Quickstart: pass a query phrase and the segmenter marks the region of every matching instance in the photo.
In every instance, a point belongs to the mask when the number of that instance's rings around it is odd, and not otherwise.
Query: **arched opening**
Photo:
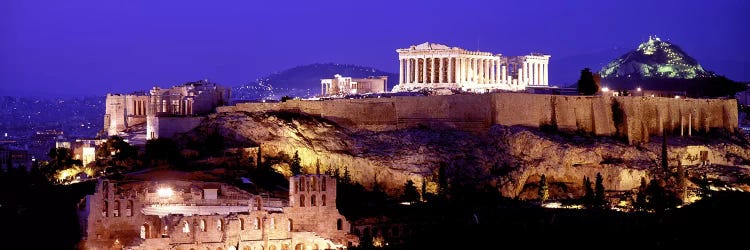
[[[199,225],[200,231],[205,232],[206,232],[206,223],[205,219],[201,219]]]
[[[114,203],[113,212],[113,216],[116,217],[120,217],[120,202],[116,200]]]
[[[253,228],[257,230],[258,229],[260,229],[260,218],[257,217],[254,219]]]
[[[105,201],[103,201],[103,205],[102,214],[103,217],[108,217],[108,203],[105,199]]]
[[[301,207],[305,207],[305,197],[304,195],[300,195],[299,198],[299,206]]]
[[[326,195],[324,194],[322,195],[321,196],[321,204],[322,206],[326,206]]]
[[[313,244],[313,250],[319,250],[319,248],[318,244]]]
[[[313,191],[317,191],[317,179],[316,177],[312,177],[312,181],[311,190]]]
[[[183,227],[182,231],[185,233],[190,233],[190,226],[188,222],[186,221],[184,221]]]
[[[222,250],[222,248],[221,247],[217,247],[216,250]]]
[[[289,250],[289,245],[287,244],[282,244],[281,249],[282,250]]]
[[[144,239],[150,238],[150,227],[149,225],[144,223],[141,227],[140,230],[140,236],[143,240]]]
[[[291,231],[289,232],[293,231],[293,221],[292,219],[288,219],[288,231]]]
[[[295,246],[295,250],[304,250],[305,248],[304,244],[303,243],[299,243]]]
[[[217,221],[217,230],[219,231],[223,231],[223,220],[219,219]]]
[[[276,250],[276,246],[274,245],[269,245],[269,250]]]
[[[337,226],[337,230],[342,230],[343,228],[343,223],[342,219],[338,218],[340,219],[337,219],[336,226]]]
[[[305,179],[304,177],[300,177],[299,180],[299,184],[298,191],[302,192],[306,189],[304,188],[305,186]]]
[[[321,180],[321,191],[326,191],[326,178],[324,175]]]
[[[316,206],[316,197],[317,196],[313,195],[310,197],[311,205],[312,206]]]
[[[244,218],[240,218],[240,230],[245,230],[245,222]]]
[[[126,215],[127,216],[133,216],[133,202],[132,200],[128,200],[126,206],[126,211],[125,209]]]
[[[241,249],[243,250],[251,250],[250,247],[246,246]]]
[[[270,225],[269,225],[271,229],[277,229],[276,227],[275,218],[271,218],[270,221]]]
[[[256,210],[260,211],[261,209],[262,211],[262,205],[261,201],[262,201],[260,197],[257,197],[255,198]]]
[[[236,247],[232,246],[231,246],[227,249],[230,250],[237,250]]]

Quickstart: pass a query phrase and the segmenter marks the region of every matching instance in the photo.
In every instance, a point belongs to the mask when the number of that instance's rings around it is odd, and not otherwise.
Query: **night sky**
[[[165,87],[206,78],[223,85],[239,85],[274,72],[309,63],[330,62],[370,66],[390,72],[398,72],[396,49],[428,41],[475,50],[514,55],[541,52],[551,54],[550,73],[551,85],[569,85],[577,79],[581,68],[589,67],[598,71],[607,62],[632,49],[652,35],[677,44],[706,68],[735,80],[750,81],[750,1],[656,1],[652,0],[604,1],[403,1],[255,1],[77,0],[65,1],[1,0],[0,5],[0,95],[24,96],[33,95],[62,96],[125,93],[147,89],[156,85]]]

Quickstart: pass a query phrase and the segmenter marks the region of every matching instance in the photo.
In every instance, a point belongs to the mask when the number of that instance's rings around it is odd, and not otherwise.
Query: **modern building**
[[[4,173],[10,169],[25,169],[27,172],[31,170],[32,164],[32,157],[27,148],[23,148],[11,145],[0,145],[0,168]]]
[[[399,61],[399,78],[398,85],[394,86],[393,92],[408,91],[423,89],[453,89],[474,92],[488,92],[494,90],[520,91],[530,86],[549,86],[548,69],[550,55],[535,53],[529,55],[509,57],[488,52],[471,51],[456,47],[449,47],[445,45],[426,42],[421,44],[397,50]]]

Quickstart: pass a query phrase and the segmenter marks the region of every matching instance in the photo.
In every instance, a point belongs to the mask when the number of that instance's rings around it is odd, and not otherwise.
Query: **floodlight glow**
[[[608,87],[604,87],[600,90],[602,90],[602,92],[608,92],[609,90],[609,88]]]
[[[158,196],[163,198],[170,197],[173,195],[173,190],[170,188],[161,188],[157,190],[157,192]]]

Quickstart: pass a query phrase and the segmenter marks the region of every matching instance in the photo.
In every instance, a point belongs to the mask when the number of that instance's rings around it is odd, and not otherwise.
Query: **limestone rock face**
[[[260,144],[263,156],[273,156],[282,153],[293,155],[295,151],[299,153],[304,170],[314,174],[316,163],[320,162],[321,172],[331,168],[348,169],[352,179],[368,188],[378,185],[390,194],[395,195],[401,192],[405,182],[410,179],[420,186],[423,181],[427,181],[428,193],[436,190],[435,175],[440,165],[445,166],[448,177],[452,183],[496,187],[503,196],[524,198],[524,188],[537,183],[543,173],[552,187],[551,197],[580,196],[584,175],[594,180],[597,173],[603,174],[605,188],[609,190],[629,190],[639,187],[641,178],[649,178],[649,169],[658,167],[660,152],[660,141],[634,146],[609,138],[544,133],[533,129],[495,125],[485,132],[469,132],[454,130],[435,130],[427,128],[406,129],[381,132],[352,132],[322,118],[290,113],[267,113],[228,112],[211,115],[189,136],[199,137],[213,131],[223,135],[228,143]],[[697,151],[706,151],[714,163],[731,165],[750,161],[750,149],[729,141],[700,143],[700,148],[690,145],[698,142],[672,140],[669,149],[670,164],[675,164]]]

